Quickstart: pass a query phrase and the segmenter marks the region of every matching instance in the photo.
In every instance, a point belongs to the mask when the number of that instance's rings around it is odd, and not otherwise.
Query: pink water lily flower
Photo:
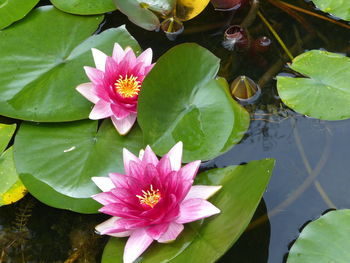
[[[153,66],[152,61],[152,51],[150,48],[144,51],[141,55],[137,57],[131,48],[122,49],[120,45],[116,43],[114,46],[112,57],[108,56],[102,52],[96,49],[92,49],[93,58],[95,62],[96,68],[88,67],[84,67],[86,73],[91,82],[79,85],[76,89],[87,99],[95,104],[88,118],[95,120],[111,117],[113,123],[118,132],[122,135],[127,134],[136,121],[138,96],[145,76],[149,73]]]
[[[219,190],[221,186],[192,185],[201,161],[195,161],[181,167],[182,149],[182,143],[179,142],[164,156],[159,161],[149,145],[145,150],[142,157],[138,158],[127,150],[123,151],[125,174],[109,173],[109,177],[93,177],[93,181],[103,192],[92,197],[104,206],[99,211],[113,217],[97,226],[96,229],[99,233],[117,237],[129,237],[124,250],[124,263],[130,263],[137,259],[151,244],[155,240],[161,243],[174,241],[184,228],[183,224],[202,219],[220,213],[219,209],[206,200]]]

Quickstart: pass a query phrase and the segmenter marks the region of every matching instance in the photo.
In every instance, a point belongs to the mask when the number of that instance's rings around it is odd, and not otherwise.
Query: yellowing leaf
[[[208,4],[210,0],[177,0],[176,11],[176,17],[181,20],[184,21],[190,20],[198,15],[205,9]]]

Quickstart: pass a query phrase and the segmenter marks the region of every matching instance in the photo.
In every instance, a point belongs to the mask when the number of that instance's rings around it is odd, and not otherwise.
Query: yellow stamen
[[[118,80],[114,83],[115,87],[117,93],[124,98],[131,98],[137,96],[140,91],[141,85],[140,81],[137,80],[138,77],[132,76],[134,75],[129,76],[127,75],[123,77],[124,76],[120,75]]]
[[[140,199],[140,204],[145,204],[151,207],[152,208],[158,203],[161,198],[161,193],[160,195],[159,189],[154,190],[152,185],[150,185],[150,190],[146,191],[142,190],[143,196],[137,195],[135,196]]]

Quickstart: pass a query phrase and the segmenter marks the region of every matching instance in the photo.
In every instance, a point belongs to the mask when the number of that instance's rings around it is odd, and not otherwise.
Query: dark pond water
[[[302,227],[308,222],[318,217],[329,209],[350,207],[349,191],[350,187],[350,174],[348,168],[350,157],[350,121],[325,122],[302,116],[284,107],[277,96],[273,77],[279,72],[286,71],[283,51],[258,18],[249,29],[251,37],[268,36],[274,41],[270,51],[259,58],[249,53],[238,53],[225,50],[221,44],[224,29],[230,24],[240,24],[248,10],[243,9],[234,15],[226,13],[218,13],[209,8],[202,15],[185,24],[186,30],[176,41],[170,42],[162,33],[148,32],[140,29],[129,23],[124,16],[116,12],[108,15],[102,29],[118,26],[126,23],[129,30],[144,48],[152,47],[157,58],[171,47],[183,42],[195,42],[209,49],[223,60],[220,75],[231,81],[239,75],[246,75],[262,84],[262,98],[252,106],[247,107],[252,117],[252,122],[249,130],[242,142],[225,154],[203,165],[203,168],[220,167],[271,157],[277,160],[272,179],[250,226],[235,245],[219,262],[260,263],[280,263],[285,261],[286,253]],[[83,215],[47,207],[28,195],[25,199],[15,204],[0,208],[0,262],[99,262],[106,237],[99,237],[93,233],[94,226],[106,218],[102,215]],[[350,31],[330,23],[302,14],[304,21],[300,23],[277,8],[261,0],[261,10],[281,35],[288,47],[294,47],[294,56],[308,49],[324,49],[349,55],[350,49]],[[289,1],[314,11],[312,6],[302,1]],[[43,0],[40,4],[46,4]]]

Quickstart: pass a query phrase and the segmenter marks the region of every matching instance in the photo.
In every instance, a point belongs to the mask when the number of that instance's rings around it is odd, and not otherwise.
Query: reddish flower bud
[[[216,10],[221,11],[228,11],[235,10],[239,8],[247,2],[246,0],[211,0],[211,2]]]
[[[248,37],[248,35],[245,29],[238,25],[234,25],[232,26],[231,26],[225,31],[224,36],[223,46],[227,49],[233,51],[231,50],[243,51],[241,50],[246,50],[248,49],[250,45]]]

